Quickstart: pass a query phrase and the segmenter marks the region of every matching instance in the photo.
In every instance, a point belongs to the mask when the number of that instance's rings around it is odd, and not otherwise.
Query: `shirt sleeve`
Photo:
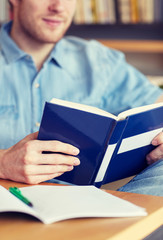
[[[148,80],[146,76],[145,76],[132,66],[126,62],[124,55],[121,54],[116,51],[108,49],[108,63],[111,67],[112,71],[108,72],[108,87],[105,93],[105,99],[104,103],[105,105],[105,109],[107,109],[116,115],[123,111],[133,108],[145,105],[154,103],[163,93],[162,89],[154,85]],[[112,55],[112,61],[110,61],[110,55]],[[109,87],[111,90],[108,91]],[[110,108],[110,103],[112,104]],[[107,65],[106,68],[107,70]]]

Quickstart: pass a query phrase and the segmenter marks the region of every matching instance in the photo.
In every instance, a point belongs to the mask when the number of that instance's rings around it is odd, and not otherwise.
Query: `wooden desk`
[[[35,239],[44,240],[70,240],[68,239],[75,240],[125,240],[123,239],[129,240],[130,239],[135,240],[142,239],[148,235],[156,229],[163,224],[163,197],[156,197],[152,196],[129,193],[118,192],[112,191],[107,191],[114,195],[130,201],[142,207],[145,207],[149,215],[145,217],[121,218],[99,218],[75,219],[63,221],[48,225],[45,225],[37,220],[29,216],[15,213],[14,214],[8,213],[0,213],[0,239],[5,240],[37,240]],[[0,184],[8,189],[11,186],[23,187],[28,185],[18,183],[14,183],[9,181],[4,180],[0,180]]]

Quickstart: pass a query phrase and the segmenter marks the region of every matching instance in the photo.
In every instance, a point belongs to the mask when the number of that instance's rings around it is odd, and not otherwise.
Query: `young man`
[[[81,163],[77,157],[80,150],[70,145],[61,142],[53,141],[37,141],[37,133],[45,101],[49,101],[54,97],[96,106],[104,109],[115,114],[127,109],[163,100],[162,90],[150,84],[148,80],[140,73],[131,66],[126,63],[122,53],[107,48],[94,41],[89,42],[79,39],[70,37],[62,38],[70,25],[75,11],[76,0],[10,0],[14,13],[14,20],[2,27],[0,35],[0,90],[1,88],[0,100],[0,178],[29,183],[33,184],[52,179],[71,169]],[[161,133],[151,142],[158,147],[147,156],[147,160],[149,164],[154,163],[142,173],[137,176],[138,179],[124,187],[126,191],[131,191],[135,192],[159,195],[163,194],[163,164],[161,159],[163,156],[163,133]],[[54,153],[49,155],[41,153],[44,151],[51,151]]]

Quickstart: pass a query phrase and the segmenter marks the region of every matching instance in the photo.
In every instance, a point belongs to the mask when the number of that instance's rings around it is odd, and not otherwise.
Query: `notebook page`
[[[34,205],[34,209],[38,214],[44,223],[48,224],[53,222],[62,220],[67,219],[85,217],[124,217],[139,216],[143,216],[147,215],[146,211],[142,208],[136,206],[127,201],[123,200],[105,192],[93,186],[30,186],[32,187],[21,188],[22,193],[26,195]]]

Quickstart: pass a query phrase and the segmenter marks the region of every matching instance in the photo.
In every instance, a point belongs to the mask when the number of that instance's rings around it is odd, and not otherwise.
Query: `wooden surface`
[[[163,53],[163,41],[158,40],[152,41],[154,40],[105,40],[101,39],[100,42],[106,46],[126,52],[139,52],[156,53]]]
[[[75,219],[63,221],[55,223],[49,225],[45,225],[34,218],[24,214],[12,213],[0,213],[0,239],[5,240],[37,240],[35,239],[44,240],[63,240],[61,239],[67,240],[71,239],[78,240],[119,240],[130,239],[135,240],[142,239],[153,231],[160,226],[163,222],[163,197],[159,197],[136,194],[111,191],[107,191],[114,195],[127,200],[147,209],[148,216],[144,217],[122,218],[93,218]],[[22,187],[27,185],[4,180],[0,180],[0,184],[8,189],[11,185],[12,186]]]

